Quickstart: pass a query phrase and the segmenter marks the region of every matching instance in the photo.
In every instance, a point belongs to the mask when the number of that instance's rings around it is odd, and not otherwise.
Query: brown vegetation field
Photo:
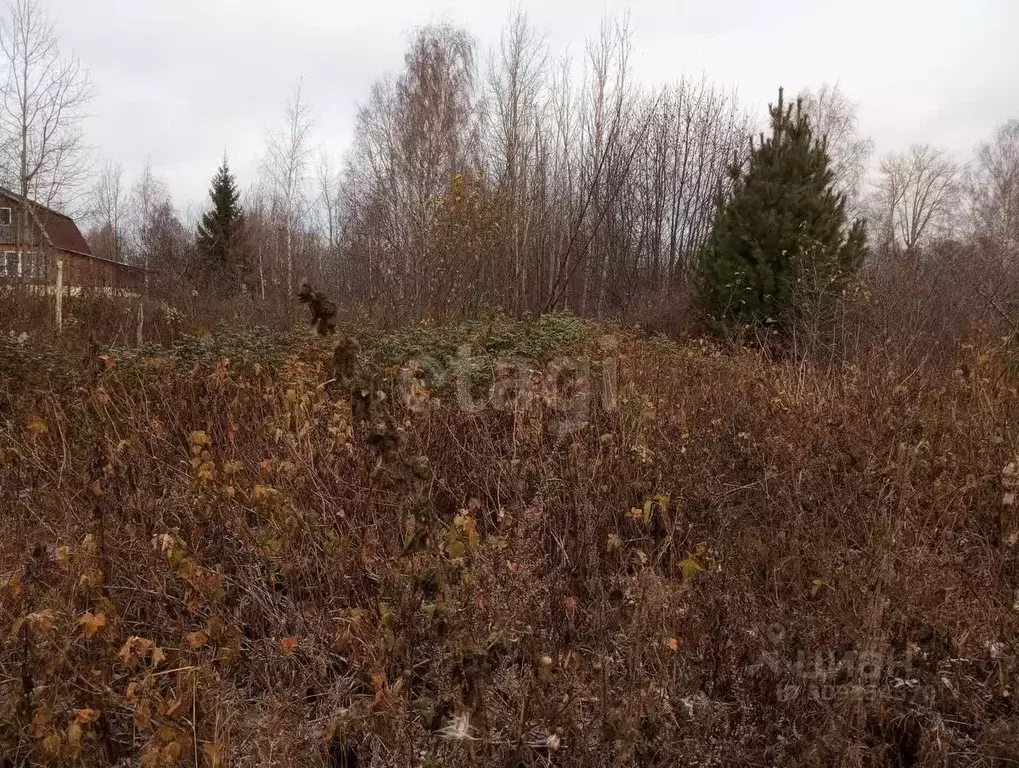
[[[47,351],[0,341],[0,723],[0,765],[407,766],[889,766],[1014,765],[1019,759],[1019,606],[1015,499],[1019,394],[1012,339],[974,335],[945,369],[899,367],[881,356],[820,369],[698,339],[671,342],[556,314],[519,322],[493,317],[446,327],[418,326],[395,334],[357,327],[363,355],[353,378],[331,376],[328,342],[306,336],[225,334],[127,350]]]

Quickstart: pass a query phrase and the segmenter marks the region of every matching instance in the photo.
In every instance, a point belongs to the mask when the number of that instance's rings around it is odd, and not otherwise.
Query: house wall
[[[24,251],[25,250],[35,249],[45,242],[34,220],[31,216],[24,218],[20,204],[0,193],[0,208],[10,209],[10,224],[0,223],[0,249],[16,252],[19,244]],[[25,225],[20,237],[20,244],[17,230],[23,225]]]
[[[68,285],[84,288],[94,288],[113,289],[136,292],[143,288],[144,283],[142,270],[111,262],[74,254],[63,253],[58,255],[64,259],[65,267],[65,282],[69,281]]]
[[[56,251],[49,249],[22,254],[20,258],[17,252],[3,250],[6,246],[0,244],[0,283],[13,283],[33,285],[56,285],[57,259],[64,262],[63,283],[69,288],[116,290],[134,292],[140,291],[144,287],[143,271],[134,268],[77,254]]]

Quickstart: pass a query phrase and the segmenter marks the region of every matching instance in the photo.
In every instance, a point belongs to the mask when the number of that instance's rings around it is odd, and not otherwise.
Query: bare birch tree
[[[423,28],[413,40],[405,61],[405,71],[395,84],[396,140],[402,179],[410,204],[407,221],[410,240],[401,269],[404,279],[400,304],[417,312],[426,306],[434,289],[447,283],[442,263],[436,264],[445,255],[435,251],[431,236],[438,203],[448,192],[456,175],[476,175],[480,134],[480,116],[476,100],[477,72],[474,39],[466,32],[447,23]]]
[[[7,17],[0,26],[0,63],[4,69],[0,99],[0,128],[2,132],[3,172],[9,185],[23,197],[53,206],[64,207],[74,200],[87,171],[87,155],[82,136],[81,123],[84,108],[92,94],[87,72],[75,57],[61,57],[55,28],[39,0],[12,0]],[[18,243],[27,229],[27,219],[18,225]]]
[[[535,231],[536,216],[540,215],[533,205],[532,194],[540,143],[539,135],[548,97],[545,91],[549,54],[546,42],[529,21],[523,11],[513,12],[501,37],[498,52],[490,58],[488,80],[491,114],[489,139],[492,169],[504,191],[508,206],[506,214],[512,232],[507,234],[511,272],[508,276],[512,288],[511,305],[518,310],[523,309],[529,277],[525,250],[533,245],[531,238]]]
[[[129,230],[135,256],[138,262],[147,272],[153,267],[158,241],[157,234],[161,224],[166,218],[166,207],[173,209],[169,191],[165,183],[155,175],[151,163],[147,161],[130,192],[128,203]]]
[[[479,254],[464,253],[455,259],[433,239],[442,204],[458,175],[471,182],[478,175],[481,115],[477,99],[474,42],[466,32],[444,24],[422,28],[414,37],[399,77],[382,79],[373,85],[367,102],[359,109],[354,144],[345,172],[345,187],[342,206],[354,256],[349,263],[360,264],[358,280],[368,276],[372,301],[384,297],[391,317],[425,312],[435,296],[449,296],[452,276],[462,274],[462,258],[479,259]]]
[[[958,163],[944,151],[925,145],[914,145],[906,153],[892,153],[882,160],[874,205],[886,246],[896,250],[912,251],[927,238],[949,234],[960,201],[961,183],[961,169]]]
[[[88,215],[93,223],[93,230],[89,239],[96,254],[114,261],[120,262],[124,258],[126,203],[123,181],[123,167],[116,162],[107,162],[102,169],[92,191],[88,207]]]
[[[258,276],[258,294],[263,303],[266,299],[267,274],[269,270],[267,244],[271,241],[272,219],[272,206],[270,201],[271,195],[264,180],[259,180],[246,191],[244,196],[245,224],[245,233],[248,243],[249,252],[255,260]]]
[[[327,252],[332,253],[337,245],[339,236],[340,214],[340,195],[341,179],[340,175],[334,168],[330,157],[324,152],[320,155],[316,171],[316,178],[318,185],[319,195],[318,202]]]
[[[294,248],[297,231],[307,211],[306,187],[308,165],[312,151],[310,136],[313,123],[310,110],[303,98],[303,79],[286,103],[284,127],[270,136],[264,168],[268,176],[272,198],[272,218],[276,236],[282,240],[283,260],[285,267],[285,290],[288,297],[294,294],[295,253]]]
[[[850,223],[862,214],[863,181],[874,147],[873,140],[860,135],[857,114],[857,105],[848,99],[838,84],[830,85],[825,83],[815,92],[809,89],[802,90],[799,96],[815,134],[825,138],[836,191],[845,196],[847,217]]]
[[[1019,120],[1012,120],[1000,127],[991,140],[980,145],[977,150],[975,162],[966,182],[967,199],[972,228],[1008,251],[1019,249]]]

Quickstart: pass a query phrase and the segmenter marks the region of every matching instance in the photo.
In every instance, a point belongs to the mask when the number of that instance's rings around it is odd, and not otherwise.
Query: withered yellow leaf
[[[20,579],[15,577],[10,579],[5,583],[10,596],[12,599],[16,599],[20,596],[22,589],[22,583]]]
[[[206,634],[200,630],[190,632],[185,635],[185,639],[191,648],[197,650],[206,644],[207,640]]]
[[[77,722],[81,724],[88,724],[97,720],[101,713],[100,711],[95,709],[86,708],[84,709],[76,709],[75,712]]]
[[[697,573],[705,571],[704,569],[693,556],[688,556],[679,563],[682,570],[684,583],[689,583]]]
[[[92,638],[105,626],[107,622],[105,614],[101,612],[95,613],[87,612],[78,618],[78,624],[83,628],[83,632],[86,638]]]
[[[62,567],[67,567],[70,561],[71,549],[65,545],[57,548],[55,552],[55,561]]]
[[[53,731],[42,740],[42,747],[45,752],[55,755],[59,753],[62,745],[62,737],[60,733]]]
[[[151,724],[151,706],[147,700],[140,700],[137,704],[134,710],[133,717],[133,721],[136,727],[140,730],[146,730]]]
[[[31,725],[33,738],[38,740],[43,738],[49,730],[52,719],[48,713],[40,711],[34,715]]]
[[[164,755],[174,764],[179,760],[183,753],[183,747],[179,741],[172,741],[163,748]]]
[[[132,636],[123,645],[118,654],[125,664],[132,666],[142,659],[154,645],[152,641],[147,639],[136,636]]]
[[[257,484],[252,489],[250,496],[251,501],[255,503],[262,503],[268,500],[272,491],[267,485]]]
[[[53,629],[54,619],[54,615],[52,610],[48,609],[32,613],[27,616],[28,625],[36,630],[43,632],[48,632]]]
[[[67,733],[67,749],[71,757],[76,757],[80,754],[81,748],[81,742],[83,733],[81,723],[74,721],[68,726]]]

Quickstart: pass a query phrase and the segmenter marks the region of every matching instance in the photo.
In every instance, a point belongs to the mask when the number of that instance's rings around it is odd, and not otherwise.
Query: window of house
[[[13,279],[19,277],[19,257],[17,253],[2,253],[0,256],[0,276]]]
[[[37,254],[33,253],[23,253],[21,261],[21,274],[27,279],[33,279],[38,277],[38,261]]]
[[[12,209],[8,207],[0,207],[0,226],[10,226],[12,223]]]
[[[0,278],[15,279],[21,278],[33,280],[45,278],[45,261],[43,255],[37,252],[16,253],[12,252],[0,252]]]

